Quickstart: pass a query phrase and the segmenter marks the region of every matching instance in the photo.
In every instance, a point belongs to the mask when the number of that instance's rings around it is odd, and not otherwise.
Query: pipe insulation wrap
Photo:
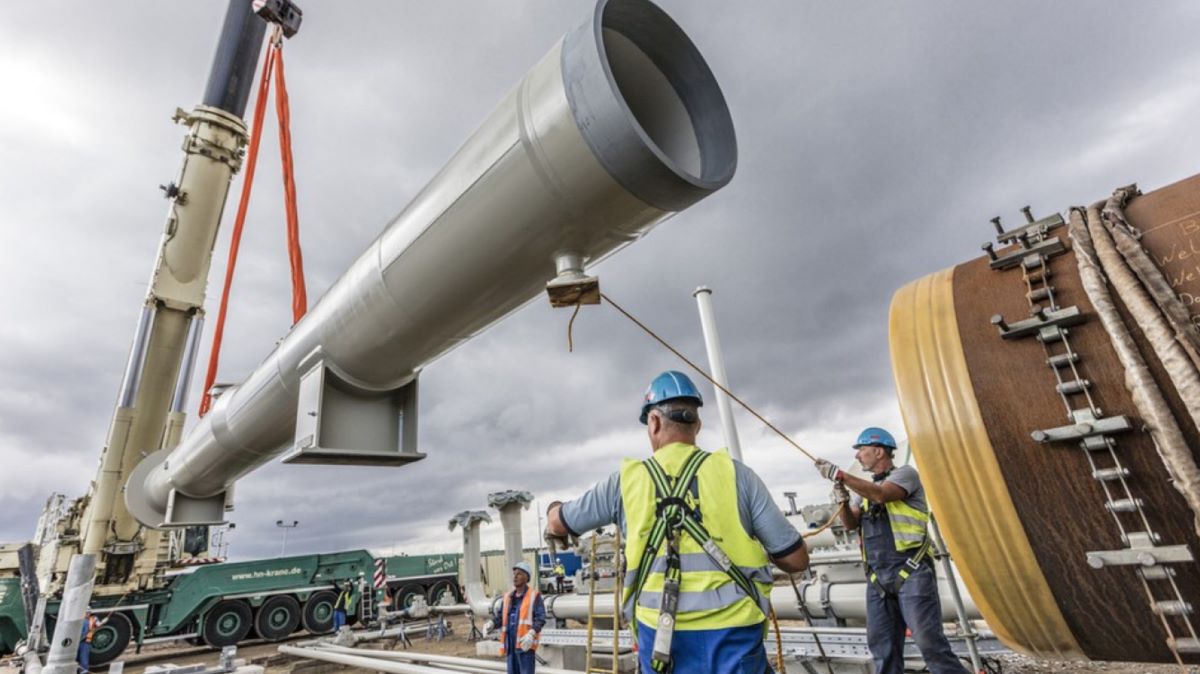
[[[1076,249],[1076,260],[1083,286],[1113,344],[1114,349],[1125,371],[1125,384],[1174,481],[1192,509],[1195,529],[1200,533],[1200,471],[1190,456],[1185,438],[1164,397],[1114,303],[1098,258],[1092,232],[1086,222],[1091,219],[1092,210],[1072,209],[1069,219],[1070,233]],[[1129,279],[1111,277],[1114,286]]]
[[[1122,211],[1124,204],[1137,188],[1120,188],[1102,207],[1098,204],[1087,210],[1088,230],[1103,267],[1117,294],[1133,316],[1171,380],[1194,425],[1200,426],[1200,372],[1196,368],[1195,329],[1186,310],[1157,267],[1130,233]],[[1183,496],[1192,512],[1195,531],[1200,535],[1200,470],[1179,433],[1164,443],[1165,437],[1155,436],[1157,449],[1177,491]],[[1152,414],[1161,420],[1168,416],[1177,429],[1169,408],[1159,393],[1159,408],[1154,411],[1138,408],[1143,415]],[[1108,320],[1104,325],[1114,343],[1119,338],[1113,334],[1114,323]],[[1130,383],[1134,375],[1128,372],[1129,365],[1122,359],[1127,368],[1126,387],[1133,393]]]
[[[719,86],[695,46],[668,16],[647,0],[600,0],[591,16],[549,51],[440,171],[240,386],[226,392],[171,454],[152,454],[130,481],[125,500],[138,519],[151,527],[172,524],[166,516],[172,491],[196,500],[219,497],[234,481],[286,451],[294,438],[299,382],[317,357],[344,381],[363,391],[390,392],[414,380],[419,369],[538,295],[555,275],[554,256],[568,250],[593,263],[642,235],[670,213],[684,209],[728,183],[736,168],[736,144],[731,119]]]

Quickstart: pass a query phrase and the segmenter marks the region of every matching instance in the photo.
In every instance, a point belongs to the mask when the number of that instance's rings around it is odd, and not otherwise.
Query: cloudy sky
[[[699,361],[705,353],[691,290],[710,285],[733,388],[808,449],[847,462],[852,436],[865,424],[900,428],[887,354],[886,317],[891,294],[903,283],[977,255],[995,214],[1015,223],[1027,203],[1040,215],[1105,196],[1117,185],[1161,186],[1200,171],[1200,43],[1194,34],[1200,5],[1179,1],[1138,5],[1114,2],[880,3],[661,0],[662,5],[694,39],[723,86],[739,136],[740,168],[731,185],[595,268],[606,291]],[[182,132],[169,116],[199,102],[224,9],[223,2],[3,3],[0,10],[0,434],[0,542],[27,539],[50,492],[82,495],[93,477],[167,208],[156,186],[175,178]],[[269,465],[239,483],[230,555],[244,559],[279,553],[277,519],[300,520],[288,552],[370,547],[383,552],[455,551],[459,537],[446,533],[446,520],[459,510],[483,508],[488,491],[524,488],[545,502],[572,496],[647,447],[636,413],[643,389],[656,371],[683,366],[609,308],[589,308],[575,322],[575,353],[566,353],[566,315],[538,300],[424,370],[421,381],[420,440],[428,459],[401,469]],[[309,297],[317,298],[439,168],[537,59],[590,11],[590,0],[342,2],[306,0],[303,31],[285,47]],[[289,327],[290,305],[274,121],[267,131],[226,334],[220,380],[240,381]],[[806,460],[743,413],[737,416],[746,458],[777,495],[796,489],[807,502],[827,493]],[[209,309],[215,310],[230,228],[223,228],[211,274]],[[708,407],[702,446],[721,446],[715,409]],[[502,545],[498,524],[485,528],[485,547]],[[532,509],[524,519],[527,541],[538,526]]]

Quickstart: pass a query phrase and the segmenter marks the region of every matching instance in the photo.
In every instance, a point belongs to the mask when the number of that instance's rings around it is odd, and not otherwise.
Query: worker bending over
[[[803,539],[772,500],[758,475],[723,451],[708,453],[695,445],[701,425],[698,409],[704,402],[688,376],[670,370],[654,378],[643,399],[640,420],[646,426],[653,456],[645,459],[626,459],[619,470],[574,501],[550,504],[547,537],[561,539],[617,522],[622,527],[627,569],[623,598],[626,616],[635,615],[642,673],[674,671],[678,674],[759,674],[770,671],[763,643],[772,584],[771,560],[786,572],[803,571],[809,564]]]
[[[534,674],[536,664],[535,654],[540,638],[540,633],[546,622],[544,603],[540,592],[529,585],[531,574],[530,566],[522,561],[513,566],[513,587],[505,594],[498,614],[493,616],[493,624],[499,625],[499,639],[501,646],[501,655],[505,656],[508,674]]]
[[[931,674],[966,674],[966,670],[952,651],[943,631],[942,613],[928,535],[929,510],[918,473],[912,466],[895,466],[892,459],[897,446],[892,435],[881,428],[869,427],[860,434],[854,446],[856,459],[874,478],[870,481],[847,474],[830,462],[818,459],[817,468],[822,476],[833,481],[841,503],[848,504],[842,511],[842,522],[847,529],[859,529],[865,569],[869,582],[867,592],[867,635],[877,674],[902,674],[905,666],[903,652],[906,628],[910,630]],[[849,493],[847,488],[857,494],[851,503]]]

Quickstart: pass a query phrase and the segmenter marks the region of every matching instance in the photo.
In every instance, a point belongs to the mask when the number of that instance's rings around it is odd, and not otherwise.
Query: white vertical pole
[[[695,290],[693,294],[697,301],[711,374],[714,380],[727,389],[729,388],[728,382],[711,302],[712,290],[704,285]],[[742,462],[742,454],[729,397],[718,388],[714,387],[716,400],[721,421],[726,446],[734,459]]]
[[[95,554],[76,554],[71,558],[62,600],[46,665],[42,670],[43,674],[77,674],[77,653],[82,634],[83,623],[91,598],[96,562]]]

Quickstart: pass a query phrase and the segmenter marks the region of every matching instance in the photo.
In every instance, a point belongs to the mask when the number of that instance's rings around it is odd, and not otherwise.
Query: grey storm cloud
[[[887,304],[899,285],[976,255],[995,214],[1013,222],[1025,203],[1041,214],[1098,198],[1131,181],[1152,189],[1197,172],[1200,45],[1193,35],[1200,8],[1193,3],[917,3],[661,1],[704,53],[725,92],[739,136],[739,174],[728,187],[595,267],[605,290],[693,359],[706,363],[692,290],[711,285],[732,385],[745,398],[813,451],[847,462],[849,437],[864,424],[900,425],[887,352]],[[82,495],[94,473],[166,211],[157,188],[177,172],[181,130],[168,121],[174,109],[198,103],[225,4],[141,2],[4,4],[0,9],[0,292],[0,541],[27,539],[50,491]],[[383,552],[456,550],[459,538],[444,528],[453,512],[483,507],[489,490],[532,490],[542,502],[575,494],[646,448],[635,414],[642,389],[657,370],[685,367],[608,307],[587,307],[575,321],[573,354],[566,349],[568,315],[538,299],[429,366],[422,375],[421,444],[429,458],[398,470],[270,465],[238,483],[232,554],[243,559],[278,552],[277,519],[302,521],[287,543],[290,552],[367,546]],[[427,2],[307,2],[303,30],[285,48],[309,298],[319,297],[557,39],[590,12],[591,1]],[[274,121],[269,120],[232,301],[219,379],[238,382],[289,328],[290,308]],[[822,485],[799,454],[739,412],[745,456],[776,493],[795,488],[811,501],[826,497]],[[208,310],[213,314],[224,271],[232,208],[228,208],[210,278]],[[707,408],[703,445],[721,444],[715,412]],[[198,400],[203,361],[191,394],[191,412]],[[537,533],[533,511],[525,519],[527,536]]]

